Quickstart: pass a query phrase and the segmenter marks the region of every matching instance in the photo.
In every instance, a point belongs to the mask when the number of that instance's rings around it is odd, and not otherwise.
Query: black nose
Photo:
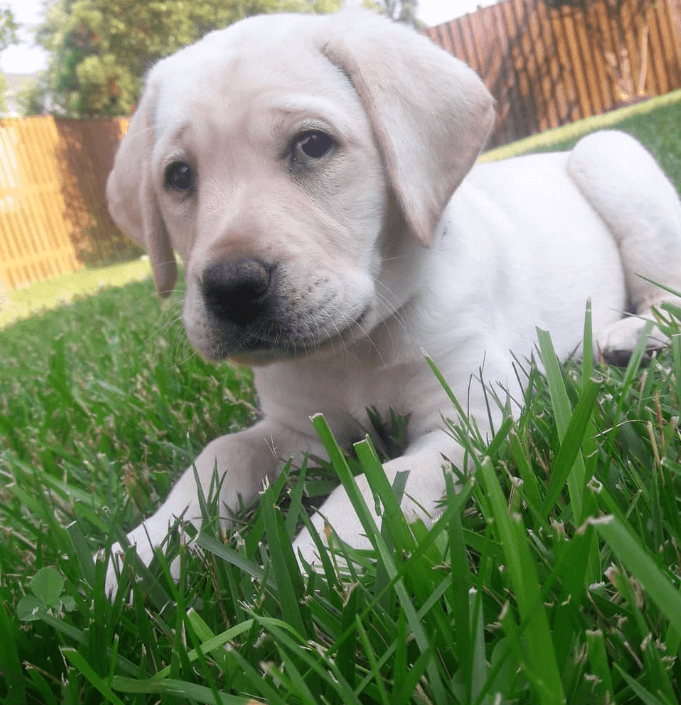
[[[258,260],[251,258],[245,258],[236,261],[213,264],[204,271],[202,283],[204,300],[211,313],[218,318],[242,326],[254,323],[267,307],[271,289],[272,267]]]

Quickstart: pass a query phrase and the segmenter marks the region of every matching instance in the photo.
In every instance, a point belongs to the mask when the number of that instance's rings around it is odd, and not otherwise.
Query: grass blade
[[[14,638],[15,630],[4,605],[0,600],[0,668],[7,683],[6,705],[22,705],[27,702],[26,693],[22,676],[22,666],[18,646]]]
[[[115,677],[113,685],[116,690],[127,693],[154,694],[164,694],[207,705],[216,705],[215,697],[212,690],[207,687],[177,679],[149,680],[144,681],[121,677]],[[259,701],[249,697],[228,695],[224,693],[218,693],[219,700],[217,705],[260,705]],[[116,698],[115,704],[123,705],[121,701]]]
[[[521,518],[510,516],[490,458],[484,458],[479,469],[483,484],[491,502],[498,538],[503,548],[522,620],[526,625],[524,635],[527,641],[529,668],[536,679],[535,696],[541,705],[561,705],[564,701],[564,693],[549,627],[548,619],[543,605],[537,572],[531,557],[523,524]]]
[[[323,416],[319,414],[312,417],[313,424],[338,475],[368,538],[376,550],[380,560],[392,579],[398,571],[393,558],[387,548],[379,530],[375,523],[344,458],[341,450]],[[421,653],[429,651],[429,640],[411,600],[402,582],[398,581],[394,586],[402,608],[406,612],[408,622]],[[431,660],[427,668],[430,685],[436,697],[444,702],[445,690],[435,663]],[[389,501],[386,496],[384,502]]]
[[[62,647],[61,652],[67,660],[77,668],[107,700],[111,705],[125,705],[113,692],[107,684],[92,668],[79,652],[72,648],[68,647]]]
[[[572,415],[572,410],[558,362],[549,333],[537,328],[537,333],[542,361],[544,365],[557,429],[560,441],[563,442],[566,436]],[[572,467],[567,479],[576,525],[583,523],[583,499],[582,495],[585,482],[585,476],[586,472],[582,456],[577,450]]]
[[[544,500],[542,512],[543,518],[547,518],[565,484],[569,479],[575,465],[581,458],[580,453],[586,432],[590,427],[591,416],[599,393],[599,385],[589,380],[585,382],[584,387],[574,411],[570,417],[564,433],[559,451],[553,463],[549,487]],[[582,498],[583,494],[584,482],[583,477],[581,488],[575,483],[572,490]],[[576,524],[581,524],[580,517],[575,516]],[[584,502],[581,498],[582,507]]]
[[[261,509],[265,524],[265,529],[269,545],[269,554],[272,565],[274,581],[278,597],[285,620],[304,638],[312,630],[300,606],[303,599],[303,588],[300,572],[281,512],[274,504],[270,487],[263,494],[261,505]]]
[[[617,516],[609,515],[593,522],[597,529],[598,534],[603,537],[626,567],[643,586],[647,595],[651,598],[673,627],[677,633],[681,633],[681,596],[669,579],[661,570],[638,540]]]

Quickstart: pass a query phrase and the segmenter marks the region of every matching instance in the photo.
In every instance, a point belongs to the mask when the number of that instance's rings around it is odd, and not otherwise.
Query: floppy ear
[[[332,16],[333,37],[324,44],[322,51],[328,59],[348,75],[366,110],[378,142],[393,189],[409,226],[424,245],[429,245],[446,204],[476,160],[494,123],[495,116],[494,101],[477,74],[465,64],[434,45],[430,40],[403,26],[388,21],[368,11],[350,11]]]
[[[106,191],[108,208],[114,220],[128,236],[146,248],[151,261],[156,289],[161,296],[166,297],[172,292],[177,278],[177,268],[170,240],[161,215],[151,173],[151,157],[155,139],[154,111],[155,91],[149,86],[145,91],[138,107],[130,122],[129,128],[118,149],[112,170],[108,178]]]

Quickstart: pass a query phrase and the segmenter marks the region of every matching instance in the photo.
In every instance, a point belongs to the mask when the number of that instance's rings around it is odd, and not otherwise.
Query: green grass
[[[147,280],[82,298],[7,327],[0,334],[3,364],[0,368],[0,701],[9,705],[72,703],[270,703],[407,704],[679,703],[681,690],[681,434],[681,335],[643,370],[639,353],[625,370],[583,363],[557,364],[547,335],[539,338],[546,376],[528,368],[527,406],[519,420],[506,420],[486,444],[471,427],[450,429],[469,450],[476,471],[457,493],[452,488],[434,527],[407,526],[395,508],[401,486],[389,487],[370,441],[360,443],[349,458],[338,448],[320,416],[313,420],[333,464],[289,469],[267,489],[256,507],[245,507],[236,531],[224,537],[215,525],[215,497],[206,498],[204,529],[196,539],[204,555],[190,553],[177,532],[169,540],[169,557],[158,556],[149,569],[124,570],[118,595],[110,602],[104,594],[105,563],[91,557],[156,507],[198,450],[210,439],[255,419],[250,373],[227,365],[207,366],[190,350],[179,321],[181,295],[161,304]],[[307,516],[309,503],[339,481],[345,485],[374,548],[366,553],[339,546],[340,557],[324,551],[322,573],[301,577],[291,550],[291,538]],[[679,115],[678,100],[630,118],[633,130],[666,164],[667,171],[680,186],[681,145],[678,137],[660,138]],[[385,509],[383,527],[375,526],[353,483],[356,472],[365,472]],[[183,572],[178,584],[168,580],[168,559],[179,554]],[[398,438],[404,430],[394,418],[386,435]]]
[[[659,97],[553,129],[491,150],[482,155],[481,161],[491,161],[505,159],[531,152],[553,151],[569,149],[583,136],[597,130],[612,129],[621,129],[635,136],[654,153],[669,176],[676,181],[681,180],[679,157],[681,153],[681,133],[678,128],[681,97],[681,88]]]
[[[138,260],[100,268],[85,268],[72,273],[59,276],[15,290],[7,290],[0,299],[0,330],[17,321],[38,315],[45,311],[57,308],[77,298],[98,293],[104,289],[119,286],[151,277],[151,268],[147,257]]]

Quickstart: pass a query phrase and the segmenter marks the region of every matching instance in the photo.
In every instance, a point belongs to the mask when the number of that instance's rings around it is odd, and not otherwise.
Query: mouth
[[[367,334],[361,327],[371,308],[367,306],[363,311],[342,328],[329,335],[310,336],[297,334],[296,328],[273,327],[265,333],[258,331],[242,331],[235,336],[233,331],[214,331],[213,339],[209,345],[210,349],[208,357],[216,361],[228,359],[237,363],[257,366],[272,362],[297,359],[338,346],[344,347],[350,342],[354,342]]]

